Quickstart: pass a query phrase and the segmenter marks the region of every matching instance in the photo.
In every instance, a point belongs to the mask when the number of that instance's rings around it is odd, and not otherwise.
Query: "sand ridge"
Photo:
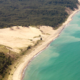
[[[8,80],[21,80],[23,75],[23,72],[25,68],[28,65],[29,62],[36,54],[45,48],[49,43],[60,35],[61,32],[67,24],[72,20],[72,17],[74,16],[75,13],[77,12],[80,11],[80,6],[78,6],[78,9],[72,12],[72,14],[71,13],[67,20],[62,24],[62,26],[59,27],[57,30],[53,30],[53,32],[50,33],[50,35],[45,38],[44,41],[42,45],[40,45],[36,48],[36,50],[32,51],[30,54],[25,56],[22,60],[23,62],[20,63],[20,65],[17,68],[14,73],[13,76],[9,76]],[[80,0],[78,0],[80,2]],[[42,28],[41,28],[42,29]],[[43,30],[42,31],[43,31]]]
[[[43,39],[47,36],[49,36],[44,34],[43,34],[40,29],[37,29],[39,28],[29,26],[29,27],[16,26],[12,26],[14,27],[8,28],[0,29],[0,44],[3,45],[7,46],[11,48],[12,48],[13,51],[18,53],[21,51],[19,50],[30,45],[32,45],[32,47],[35,43],[36,41],[40,40],[40,37],[44,38]],[[48,29],[48,31],[51,31],[52,30],[49,26]],[[45,30],[42,32],[46,33]],[[47,27],[45,26],[44,26],[45,28]],[[42,31],[44,29],[43,27]],[[32,42],[33,40],[34,42],[34,43]]]

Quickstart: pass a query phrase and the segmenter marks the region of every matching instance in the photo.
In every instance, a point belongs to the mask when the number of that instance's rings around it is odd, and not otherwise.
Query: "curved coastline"
[[[22,76],[21,80],[23,80],[25,72],[25,71],[27,68],[30,62],[35,58],[44,50],[48,48],[51,42],[52,42],[58,37],[59,37],[58,35],[55,39],[48,43],[46,47],[41,50],[41,51],[34,55],[28,63],[26,67],[24,68],[22,72]]]
[[[72,13],[62,25],[63,26],[61,26],[56,30],[56,34],[54,34],[56,35],[52,34],[41,44],[43,45],[39,45],[36,49],[37,50],[32,51],[29,55],[24,57],[23,61],[21,63],[17,68],[14,73],[12,77],[12,80],[22,80],[22,78],[24,74],[23,74],[28,65],[32,60],[34,57],[35,56],[45,49],[46,49],[47,46],[58,37],[67,24],[71,21],[73,16],[79,11],[80,11],[80,6],[78,6],[78,9],[72,12]],[[8,80],[11,80],[11,78],[10,76]],[[80,0],[79,1],[80,3]]]

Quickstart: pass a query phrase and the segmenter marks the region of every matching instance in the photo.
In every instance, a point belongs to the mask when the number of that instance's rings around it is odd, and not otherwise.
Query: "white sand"
[[[23,62],[20,63],[20,64],[15,71],[12,77],[10,75],[8,79],[9,80],[21,80],[22,76],[23,76],[23,72],[24,68],[28,65],[29,61],[39,52],[45,48],[49,43],[57,37],[58,37],[60,33],[63,29],[65,26],[66,25],[72,20],[72,16],[77,12],[80,10],[80,5],[78,9],[78,10],[73,11],[72,13],[68,18],[62,25],[62,26],[57,29],[58,30],[53,30],[53,32],[49,33],[52,35],[50,35],[46,38],[44,40],[43,44],[37,47],[36,50],[32,51],[30,54],[25,56],[22,60]],[[80,0],[79,1],[80,3]]]
[[[10,51],[11,50],[17,53],[20,53],[21,50],[19,49],[25,49],[23,48],[30,46],[28,45],[34,46],[37,41],[40,40],[41,36],[43,40],[48,36],[50,36],[48,35],[53,33],[51,32],[55,33],[55,31],[51,28],[53,27],[45,26],[40,26],[40,29],[39,29],[35,27],[30,27],[32,26],[26,27],[19,26],[17,27],[18,26],[14,26],[10,28],[8,28],[0,29],[0,44],[10,47]]]
[[[37,40],[39,39],[37,37],[36,39],[33,37],[37,36],[42,35],[41,31],[38,29],[34,27],[28,27],[30,28],[18,26],[18,29],[17,26],[13,26],[12,28],[8,28],[0,29],[0,44],[7,46],[11,48],[12,48],[12,50],[18,53],[19,53],[21,48],[27,47],[29,45],[34,45],[31,40],[35,41],[34,40],[36,41]]]

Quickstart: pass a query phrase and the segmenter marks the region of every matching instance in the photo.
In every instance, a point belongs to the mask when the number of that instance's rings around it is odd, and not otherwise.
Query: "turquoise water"
[[[66,27],[62,32],[60,36],[54,41],[50,44],[48,48],[43,51],[35,58],[34,58],[27,68],[24,75],[24,79],[22,80],[80,80],[80,12],[78,12],[73,18],[73,19]]]

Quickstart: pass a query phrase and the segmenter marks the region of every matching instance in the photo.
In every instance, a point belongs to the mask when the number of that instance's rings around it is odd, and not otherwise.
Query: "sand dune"
[[[19,52],[19,49],[16,48],[22,48],[27,46],[28,45],[33,45],[32,41],[35,41],[39,39],[40,38],[39,36],[40,34],[44,41],[42,44],[42,45],[37,46],[37,48],[28,55],[27,55],[24,57],[19,61],[19,66],[15,69],[17,70],[10,72],[14,75],[9,75],[8,80],[21,80],[23,73],[24,68],[28,65],[29,61],[39,52],[45,48],[50,42],[59,36],[61,32],[68,23],[72,20],[72,16],[77,12],[80,11],[80,6],[78,6],[78,9],[74,11],[73,10],[71,15],[70,13],[70,15],[66,21],[61,25],[63,26],[60,26],[57,30],[53,30],[51,27],[47,26],[40,26],[40,29],[33,27],[29,27],[29,28],[18,26],[20,27],[15,26],[11,28],[0,29],[0,44],[5,45],[11,47],[14,51]],[[79,1],[80,3],[80,0],[78,0]],[[38,35],[38,39],[37,37]],[[37,38],[34,38],[35,37]]]
[[[41,31],[40,30],[40,29],[34,27],[28,26],[30,27],[15,26],[14,26],[10,28],[8,28],[0,29],[0,44],[7,46],[12,48],[12,50],[18,53],[21,51],[19,50],[30,45],[34,45],[36,41],[40,40],[40,36],[41,37],[44,39],[47,35],[45,35],[46,33],[45,30],[43,31],[45,34],[44,34],[41,32],[44,28],[46,28],[46,27],[45,25],[43,29],[42,28],[41,26]],[[50,30],[54,31],[49,27],[48,27],[48,31],[52,31]],[[48,34],[50,33],[48,32],[47,32]],[[34,40],[34,44],[33,42]]]
[[[72,12],[72,13],[68,18],[62,25],[62,26],[58,28],[58,29],[53,31],[52,33],[51,31],[51,35],[46,38],[45,39],[43,44],[37,47],[35,51],[33,51],[27,56],[26,56],[22,59],[23,61],[23,63],[20,63],[20,64],[14,73],[12,77],[10,76],[9,75],[9,80],[12,78],[14,80],[21,80],[23,73],[23,71],[26,66],[26,64],[27,66],[29,62],[32,58],[33,57],[40,51],[44,49],[49,43],[57,37],[58,37],[60,33],[68,23],[72,20],[72,15],[73,17],[75,13],[79,11],[80,11],[80,6],[78,6],[78,9]],[[44,27],[40,28],[43,29],[43,28]],[[80,3],[80,0],[79,1]],[[45,31],[44,30],[44,32],[45,32]]]

